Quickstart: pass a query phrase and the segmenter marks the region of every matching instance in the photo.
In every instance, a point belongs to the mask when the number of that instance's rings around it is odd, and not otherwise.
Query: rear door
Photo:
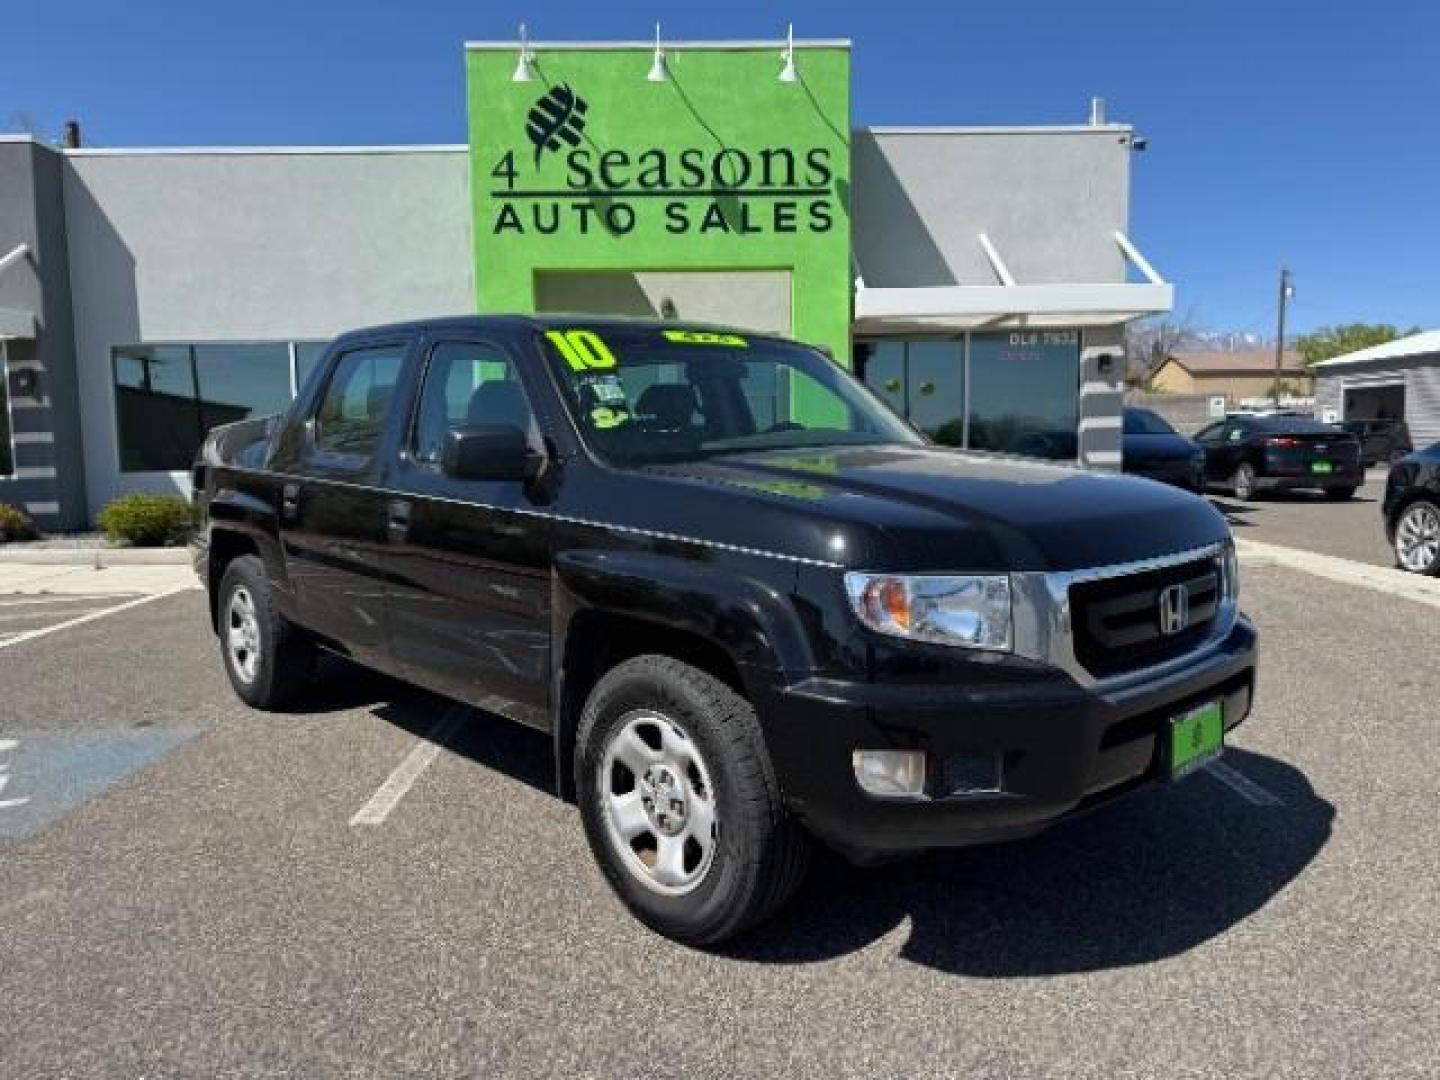
[[[410,410],[405,439],[392,458],[388,485],[395,492],[387,508],[391,638],[405,677],[461,700],[542,728],[548,725],[550,523],[540,485],[518,481],[455,480],[441,472],[440,454],[446,430],[466,424],[508,423],[525,431],[538,450],[540,434],[516,358],[501,343],[473,335],[432,338],[424,348],[422,381]]]
[[[274,468],[281,473],[280,533],[298,621],[333,645],[370,665],[384,669],[391,667],[385,632],[385,594],[382,557],[386,541],[385,494],[377,485],[387,439],[394,438],[397,391],[411,342],[404,337],[348,346],[331,358],[322,385],[312,396],[304,422],[293,426],[277,450]]]

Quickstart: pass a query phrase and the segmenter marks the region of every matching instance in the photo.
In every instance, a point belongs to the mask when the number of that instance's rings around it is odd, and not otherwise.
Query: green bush
[[[0,542],[32,540],[36,537],[37,533],[31,520],[24,512],[7,504],[0,503]]]
[[[138,493],[132,493],[113,500],[103,508],[98,519],[99,526],[111,542],[140,547],[156,547],[178,545],[187,540],[193,526],[194,516],[190,502],[178,496]]]

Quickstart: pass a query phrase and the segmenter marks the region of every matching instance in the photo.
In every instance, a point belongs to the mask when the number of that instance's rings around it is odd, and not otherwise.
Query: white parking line
[[[63,621],[57,624],[23,632],[0,641],[0,649],[8,648],[49,634],[80,625],[114,614],[175,595],[192,587],[189,584],[142,597]]]
[[[463,706],[452,705],[443,712],[437,722],[424,736],[424,741],[414,747],[348,823],[352,826],[380,826],[417,780],[441,752],[447,739],[467,711]]]
[[[1206,769],[1207,773],[1224,784],[1247,801],[1258,806],[1282,806],[1282,801],[1266,789],[1222,761],[1214,761]]]

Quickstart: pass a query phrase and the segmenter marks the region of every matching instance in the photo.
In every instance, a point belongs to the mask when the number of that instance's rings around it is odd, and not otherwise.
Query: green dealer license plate
[[[1315,461],[1311,463],[1311,472],[1317,474],[1330,474],[1333,470],[1333,464],[1328,461]]]
[[[1221,702],[1215,701],[1195,708],[1171,720],[1169,736],[1169,761],[1171,779],[1179,779],[1219,757],[1223,749],[1223,710]]]

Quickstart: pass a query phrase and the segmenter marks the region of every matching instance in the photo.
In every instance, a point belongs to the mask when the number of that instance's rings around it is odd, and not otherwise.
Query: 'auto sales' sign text
[[[824,147],[631,149],[595,147],[585,133],[589,103],[564,84],[551,87],[527,114],[525,132],[534,154],[529,163],[513,149],[504,152],[489,173],[495,182],[489,194],[497,201],[489,225],[494,235],[538,235],[601,232],[624,237],[649,218],[675,235],[825,233],[833,227],[835,216],[831,151]],[[565,168],[562,187],[522,183],[524,166],[532,164],[537,174],[548,153],[560,156]]]

